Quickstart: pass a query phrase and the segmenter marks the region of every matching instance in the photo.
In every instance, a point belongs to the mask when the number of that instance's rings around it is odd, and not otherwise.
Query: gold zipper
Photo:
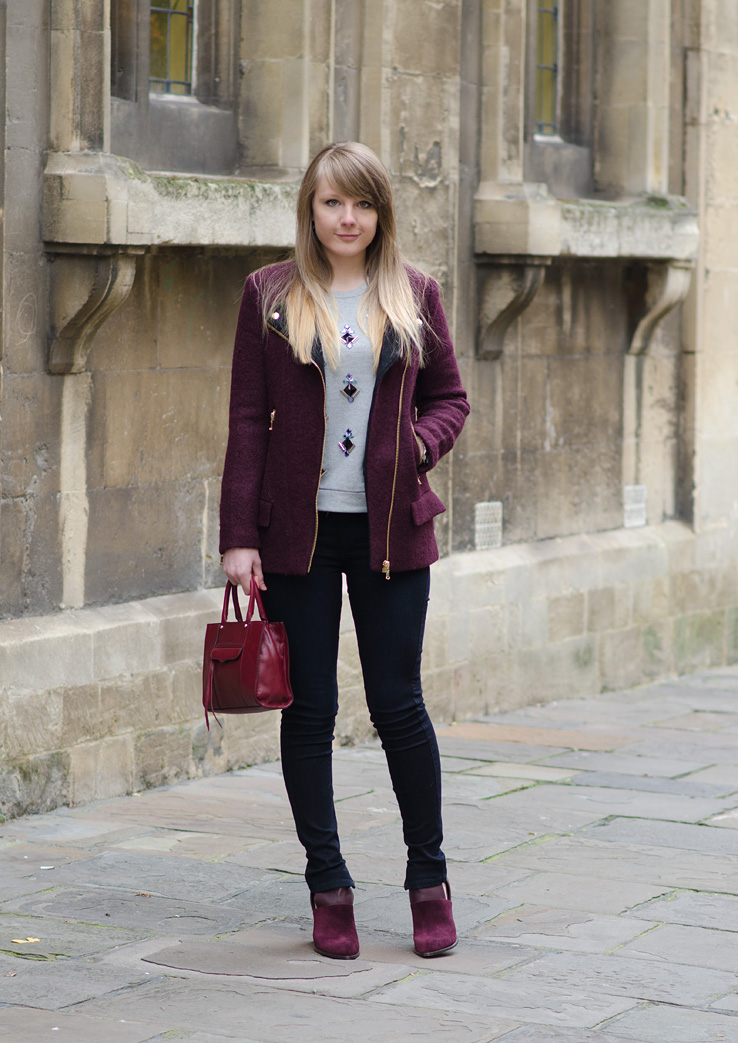
[[[276,413],[276,409],[273,409],[270,414],[270,421],[268,430],[271,431],[273,430]]]
[[[324,376],[315,360],[310,361],[315,366],[319,373],[323,386],[323,416],[324,424],[323,441],[321,455],[321,471],[316,492],[315,501],[315,526],[314,537],[307,570],[308,574],[311,568],[317,542],[319,521],[318,514],[318,499],[320,483],[323,474],[322,467],[322,463],[325,451],[326,431],[326,417],[325,413],[326,407],[326,385]]]
[[[394,505],[399,457],[400,443],[401,415],[404,392],[404,388],[409,361],[409,356],[407,356],[402,378],[399,399],[397,424],[396,433],[396,451],[391,498],[387,526],[386,549],[386,557],[382,565],[382,572],[388,581],[390,578],[390,531]]]

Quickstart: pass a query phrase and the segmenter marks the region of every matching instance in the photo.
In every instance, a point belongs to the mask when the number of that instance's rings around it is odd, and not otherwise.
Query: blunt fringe
[[[313,229],[312,203],[318,183],[323,176],[341,194],[370,201],[378,215],[376,234],[366,253],[366,289],[359,304],[358,315],[359,325],[372,344],[376,369],[386,328],[389,324],[396,333],[403,358],[415,349],[423,363],[418,307],[408,273],[408,266],[403,260],[396,241],[396,221],[391,180],[385,167],[372,150],[357,142],[340,142],[327,145],[314,157],[305,174],[298,193],[296,239],[293,262],[282,265],[272,273],[261,297],[264,323],[277,304],[283,309],[289,340],[297,360],[310,363],[316,332],[320,339],[329,365],[334,369],[338,366],[340,345],[336,306],[330,291],[332,268]]]

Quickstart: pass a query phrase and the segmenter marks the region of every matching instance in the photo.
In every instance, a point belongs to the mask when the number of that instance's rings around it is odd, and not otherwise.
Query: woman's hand
[[[222,567],[229,581],[235,585],[240,585],[245,593],[249,593],[251,577],[253,575],[260,590],[264,591],[267,589],[264,579],[259,551],[255,548],[230,548],[224,554],[222,560]]]

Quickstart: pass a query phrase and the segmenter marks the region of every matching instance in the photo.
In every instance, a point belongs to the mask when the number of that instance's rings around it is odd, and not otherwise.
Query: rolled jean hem
[[[317,879],[309,880],[306,879],[311,894],[316,894],[342,887],[349,887],[355,890],[356,884],[349,874],[342,875],[326,876]]]

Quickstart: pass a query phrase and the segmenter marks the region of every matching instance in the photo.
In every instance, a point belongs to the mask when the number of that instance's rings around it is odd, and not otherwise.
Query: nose
[[[356,215],[353,205],[347,204],[343,211],[342,218],[342,224],[351,226],[356,224]]]

